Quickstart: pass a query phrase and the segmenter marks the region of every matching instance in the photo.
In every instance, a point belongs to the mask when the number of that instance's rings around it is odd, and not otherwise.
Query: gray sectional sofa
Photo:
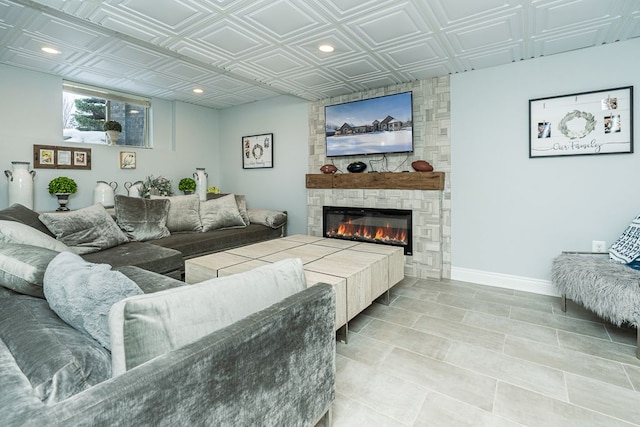
[[[184,258],[280,236],[285,224],[271,212],[253,213],[255,222],[246,227],[209,231],[178,232],[156,239],[124,242],[102,250],[77,255],[59,247],[51,235],[61,233],[67,224],[55,223],[61,218],[41,216],[19,204],[0,211],[0,226],[8,237],[0,241],[0,426],[89,426],[262,425],[313,426],[323,418],[330,424],[330,409],[335,393],[335,296],[332,286],[323,284],[307,288],[301,260],[287,260],[245,273],[190,285],[173,278],[183,267]],[[133,201],[129,217],[149,223],[148,202]],[[159,232],[142,224],[136,231],[126,228],[135,223],[123,220],[117,224],[129,233],[150,235]],[[90,246],[115,237],[111,232],[101,227]],[[80,225],[94,214],[98,209],[85,212],[75,220]],[[11,242],[12,233],[20,233],[25,242]],[[25,227],[38,231],[35,245]],[[204,235],[217,235],[223,241],[207,241]],[[88,249],[82,242],[76,248],[80,253]]]

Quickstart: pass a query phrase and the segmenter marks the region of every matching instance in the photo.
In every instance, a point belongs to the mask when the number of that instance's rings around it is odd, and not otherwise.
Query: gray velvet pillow
[[[164,198],[170,201],[166,227],[170,232],[193,231],[201,231],[202,227],[200,217],[200,200],[197,194],[192,195],[174,196],[169,197],[151,196],[151,199],[159,199]]]
[[[10,243],[0,244],[0,285],[13,290],[19,293],[44,298],[43,289],[42,290],[44,273],[50,261],[60,253],[50,249],[29,245]]]
[[[200,203],[200,215],[203,229],[202,231],[207,231],[225,228],[239,228],[246,227],[238,208],[235,195],[230,194],[216,199],[209,200]]]
[[[243,195],[234,194],[236,201],[237,206],[241,216],[246,226],[250,225],[250,219],[248,213],[246,201],[246,197]],[[207,200],[219,199],[220,198],[229,195],[230,193],[225,194],[221,193],[214,194],[208,193],[207,196]]]
[[[170,206],[170,201],[164,198],[156,199],[149,199],[116,195],[115,198],[115,207],[116,221],[119,226],[126,234],[130,240],[139,241],[143,241],[162,238],[170,235],[170,232],[166,225]]]
[[[255,223],[267,226],[275,229],[283,225],[287,221],[287,216],[285,212],[271,210],[265,209],[249,209],[248,213],[251,223]]]
[[[64,321],[76,329],[92,337],[104,347],[110,349],[110,339],[108,319],[109,311],[113,304],[129,296],[143,294],[142,290],[130,279],[120,272],[111,270],[111,266],[104,264],[95,264],[87,262],[77,255],[68,252],[64,252],[57,255],[49,264],[44,275],[44,294],[51,308]]]
[[[116,246],[128,242],[127,236],[120,230],[102,204],[98,203],[91,206],[77,210],[66,212],[43,213],[38,217],[58,239],[70,247],[72,251],[78,254],[85,254]]]
[[[0,220],[0,242],[23,244],[47,248],[59,252],[71,250],[68,246],[52,237],[48,234],[42,232],[28,225],[19,222],[7,220]]]

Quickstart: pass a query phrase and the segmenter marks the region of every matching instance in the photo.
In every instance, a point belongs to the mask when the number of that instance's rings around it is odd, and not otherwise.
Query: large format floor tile
[[[375,304],[349,322],[350,342],[337,344],[337,394],[333,409],[334,426],[406,426],[481,426],[504,427],[529,426],[640,426],[640,361],[635,357],[636,331],[611,325],[571,301],[566,313],[561,311],[559,298],[460,282],[405,278],[392,291],[391,305]]]

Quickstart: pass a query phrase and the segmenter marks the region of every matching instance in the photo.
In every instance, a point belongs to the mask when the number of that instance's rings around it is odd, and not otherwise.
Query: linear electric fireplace
[[[405,255],[412,255],[412,210],[365,208],[323,206],[323,236],[326,237],[382,244],[403,247]]]

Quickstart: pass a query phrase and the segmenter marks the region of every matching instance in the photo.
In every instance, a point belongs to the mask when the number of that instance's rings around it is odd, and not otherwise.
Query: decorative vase
[[[199,200],[203,201],[207,201],[207,183],[208,175],[204,168],[196,168],[196,172],[194,172],[193,177],[196,182],[196,192],[199,196]]]
[[[141,181],[137,181],[133,183],[131,182],[126,182],[125,181],[124,186],[128,193],[129,198],[130,197],[138,197],[138,198],[142,197],[141,191],[143,186],[143,182]]]
[[[186,190],[182,192],[186,195],[189,195],[194,194],[194,191],[188,190]]]
[[[67,211],[71,210],[67,207],[67,204],[69,199],[70,193],[57,193],[54,195],[56,195],[59,206],[56,210],[57,211]]]
[[[114,199],[115,191],[119,185],[115,182],[108,183],[104,181],[97,181],[96,187],[94,188],[93,197],[94,204],[96,203],[100,203],[106,208],[110,208],[114,206]]]
[[[33,180],[36,174],[34,170],[29,171],[29,162],[12,161],[12,171],[7,170],[3,171],[9,180],[8,185],[8,192],[9,206],[18,203],[30,209],[33,209]]]
[[[106,132],[105,130],[106,136],[106,140],[107,144],[112,145],[117,145],[117,141],[120,134],[120,132],[113,130],[107,130]]]

